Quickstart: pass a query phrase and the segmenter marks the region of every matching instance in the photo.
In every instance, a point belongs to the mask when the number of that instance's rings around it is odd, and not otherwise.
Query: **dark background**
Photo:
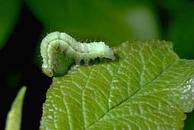
[[[37,47],[37,42],[40,38],[40,34],[43,28],[40,22],[34,17],[24,3],[22,8],[15,28],[8,41],[7,41],[6,45],[0,52],[0,60],[1,58],[0,67],[0,84],[1,88],[0,95],[0,129],[4,129],[5,120],[9,109],[10,109],[11,104],[21,86],[25,85],[27,88],[24,105],[23,110],[22,129],[38,129],[39,127],[40,118],[42,113],[42,105],[45,99],[46,90],[47,90],[51,82],[51,79],[42,74],[40,66],[35,66],[32,60]],[[38,57],[40,55],[35,55]]]
[[[144,2],[133,2],[129,3],[124,0],[120,3],[113,0],[107,1],[113,4],[111,7],[112,11],[106,11],[106,6],[103,6],[103,3],[94,2],[92,3],[84,1],[86,5],[82,6],[80,1],[75,4],[69,3],[66,1],[61,1],[65,6],[70,5],[75,6],[77,10],[71,11],[71,8],[67,9],[67,13],[62,9],[56,4],[56,10],[53,9],[57,0],[55,2],[51,0],[41,2],[30,0],[29,2],[19,1],[20,5],[17,16],[11,32],[6,34],[8,36],[0,50],[0,129],[4,129],[7,113],[9,110],[12,102],[21,86],[27,86],[27,90],[24,103],[22,119],[22,129],[38,129],[42,111],[42,105],[45,100],[45,95],[52,79],[41,73],[41,60],[39,52],[39,47],[40,41],[46,33],[56,30],[66,30],[72,34],[74,34],[81,39],[89,38],[94,39],[100,39],[110,41],[109,44],[113,46],[126,39],[131,40],[162,39],[173,41],[175,50],[181,58],[194,59],[194,4],[192,0],[168,1],[167,0],[161,1],[144,0]],[[133,30],[129,27],[129,32],[121,28],[126,25],[121,25],[124,23],[116,16],[119,15],[125,14],[127,9],[133,10],[138,5],[149,8],[153,13],[151,13],[154,22],[150,26],[151,35],[147,36],[137,33],[140,30],[130,31]],[[185,130],[194,129],[194,120],[193,113],[189,113],[186,122]],[[85,13],[84,8],[88,13],[87,6],[91,6],[96,8],[96,10],[91,10],[91,14],[89,14],[82,19],[79,14]],[[42,12],[46,12],[48,10],[55,10],[53,14],[48,12],[48,14],[44,16]],[[49,7],[45,9],[39,10],[39,5]],[[124,34],[119,36],[114,35],[114,31],[119,33]],[[56,22],[49,19],[49,17],[57,18]],[[118,28],[111,30],[116,24],[120,27]],[[104,20],[106,22],[103,22],[103,18],[109,18],[110,21]],[[96,28],[97,30],[94,34],[92,31]],[[108,35],[109,33],[115,38],[112,38]],[[61,24],[59,18],[63,18]],[[110,20],[116,18],[115,22]],[[98,23],[100,23],[99,26],[102,25],[99,30]],[[121,11],[117,14],[111,12],[117,12]],[[87,23],[87,21],[91,22],[91,25]],[[60,15],[55,17],[54,14]],[[157,28],[155,31],[155,25],[156,24]],[[95,20],[99,18],[99,22]],[[83,7],[82,11],[79,10]],[[0,4],[3,2],[0,0]],[[107,27],[104,31],[104,27]],[[125,5],[130,5],[129,7]],[[93,23],[96,27],[92,25]],[[110,27],[106,26],[110,25]]]

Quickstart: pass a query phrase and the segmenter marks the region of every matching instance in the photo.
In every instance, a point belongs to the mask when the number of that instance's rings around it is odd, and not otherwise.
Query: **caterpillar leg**
[[[81,66],[79,65],[75,65],[71,66],[71,67],[68,73],[76,70]]]
[[[84,59],[84,63],[88,66],[89,65],[89,61],[91,60],[88,59]]]
[[[80,57],[76,57],[75,60],[76,65],[80,66],[81,58]]]

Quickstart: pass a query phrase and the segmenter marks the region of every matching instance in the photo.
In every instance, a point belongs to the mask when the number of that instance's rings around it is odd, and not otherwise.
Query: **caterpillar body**
[[[104,42],[100,42],[82,43],[77,41],[69,35],[63,32],[53,32],[49,34],[42,40],[40,50],[41,55],[43,60],[42,69],[43,73],[50,77],[55,76],[63,75],[68,68],[67,67],[75,61],[76,65],[80,65],[80,61],[83,60],[87,65],[91,59],[94,59],[98,57],[101,58],[106,58],[114,60],[115,58],[114,54],[112,49],[107,46]]]

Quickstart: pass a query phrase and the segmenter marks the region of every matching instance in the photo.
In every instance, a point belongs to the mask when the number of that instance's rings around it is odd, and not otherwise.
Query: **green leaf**
[[[7,116],[6,125],[5,130],[20,130],[21,121],[22,115],[22,108],[24,97],[26,91],[26,87],[22,87],[19,91],[15,99],[12,104],[11,108]]]
[[[189,60],[181,59],[173,52],[171,43],[163,41],[151,41],[139,42],[124,43],[113,49],[118,58],[117,60],[89,66],[81,66],[80,68],[69,71],[67,75],[53,79],[53,82],[47,93],[46,100],[43,107],[43,114],[40,128],[41,130],[50,129],[54,130],[58,129],[63,130],[75,130],[80,129],[95,130],[102,129],[113,130],[130,129],[134,130],[141,129],[149,129],[153,130],[160,129],[172,129],[177,130],[182,129],[184,125],[184,121],[186,117],[185,112],[192,112],[194,105],[194,60]]]
[[[19,12],[21,1],[22,0],[5,0],[7,1],[1,0],[0,3],[0,17],[1,15],[0,20],[0,49],[4,46],[9,37],[11,32],[12,32],[13,28],[16,23]]]
[[[109,41],[112,45],[116,43],[119,43],[130,39],[134,40],[139,39],[155,39],[159,37],[159,30],[157,24],[157,18],[155,17],[154,10],[149,3],[144,2],[128,1],[124,0],[118,1],[114,1],[110,0],[106,1],[92,0],[67,0],[63,1],[59,0],[26,0],[27,4],[34,13],[43,24],[47,31],[65,31],[70,34],[75,34],[80,37],[85,38],[92,38],[96,40],[96,38],[105,40]]]

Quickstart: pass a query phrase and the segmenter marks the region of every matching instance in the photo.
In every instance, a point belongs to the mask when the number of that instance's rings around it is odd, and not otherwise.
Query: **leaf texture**
[[[177,130],[182,129],[184,125],[184,121],[186,117],[185,112],[192,112],[194,105],[194,61],[190,60],[180,59],[173,51],[171,43],[164,41],[139,41],[121,44],[120,46],[114,48],[114,51],[117,57],[116,61],[97,64],[89,66],[84,66],[84,65],[77,69],[70,70],[67,75],[53,79],[53,82],[47,93],[47,98],[43,108],[43,114],[40,129],[45,130],[49,129],[56,130],[100,130],[98,129],[109,130],[156,130],[158,129],[163,130]]]

